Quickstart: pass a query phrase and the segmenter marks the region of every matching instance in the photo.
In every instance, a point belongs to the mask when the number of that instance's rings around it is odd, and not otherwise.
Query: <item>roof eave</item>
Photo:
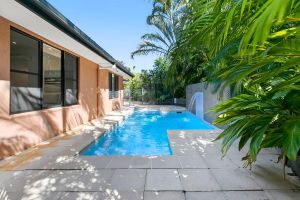
[[[44,0],[14,0],[24,6],[51,24],[88,48],[114,65],[115,65],[122,71],[131,77],[135,76],[122,65],[118,62],[108,53],[101,47],[76,26],[56,9],[50,4]]]

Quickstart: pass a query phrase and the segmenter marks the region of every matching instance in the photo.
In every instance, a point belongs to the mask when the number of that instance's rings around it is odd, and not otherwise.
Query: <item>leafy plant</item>
[[[228,128],[216,139],[223,139],[222,151],[224,155],[234,142],[239,139],[239,149],[249,144],[249,151],[244,159],[250,164],[256,160],[257,155],[262,148],[273,147],[281,147],[283,155],[294,161],[300,148],[300,110],[299,106],[300,86],[300,53],[299,48],[300,24],[300,2],[293,0],[238,0],[201,0],[192,2],[192,16],[190,22],[182,32],[174,50],[172,63],[177,63],[182,57],[182,52],[188,51],[195,56],[195,48],[204,53],[206,59],[194,62],[193,66],[204,71],[204,75],[199,80],[214,84],[220,93],[225,88],[231,88],[233,98],[215,107],[213,111],[221,114],[214,122],[218,125],[224,125]],[[187,70],[190,64],[180,66],[179,71]],[[190,80],[190,74],[184,74],[181,80]]]
[[[239,149],[249,145],[249,150],[244,159],[249,166],[254,162],[261,149],[269,147],[278,147],[282,149],[282,156],[294,160],[300,148],[300,7],[300,1],[292,0],[199,0],[182,1],[185,13],[181,24],[170,29],[170,21],[174,26],[174,16],[175,11],[179,13],[184,10],[174,9],[177,1],[165,0],[154,0],[152,19],[161,29],[165,41],[169,41],[166,33],[172,33],[172,42],[162,53],[158,47],[158,52],[166,56],[169,64],[166,75],[166,84],[175,92],[189,84],[202,81],[214,85],[216,92],[222,93],[225,88],[230,88],[232,98],[214,108],[213,111],[221,114],[215,120],[215,124],[227,127],[217,139],[223,139],[222,151],[224,155],[235,141],[239,139]],[[147,36],[143,39],[150,39],[156,42],[165,43],[156,36]],[[149,45],[150,49],[145,49],[140,54],[146,54],[155,50],[154,46]]]
[[[166,100],[166,99],[170,100],[173,96],[171,90],[164,83],[168,67],[168,62],[165,58],[159,57],[161,58],[156,59],[152,70],[143,70],[139,73],[135,73],[135,76],[128,81],[125,86],[127,90],[131,91],[131,96],[133,100],[140,101],[142,100],[146,102],[155,103],[160,103]]]

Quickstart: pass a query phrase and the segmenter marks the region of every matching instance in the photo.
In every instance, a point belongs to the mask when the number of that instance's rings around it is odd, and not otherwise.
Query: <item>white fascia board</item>
[[[17,2],[13,0],[0,0],[0,16],[1,16],[39,35],[67,49],[95,63],[101,63],[104,65],[111,65],[111,63],[91,50],[63,32],[40,17],[23,6]]]
[[[100,69],[100,70],[103,69],[107,70],[113,73],[123,77],[125,79],[127,79],[132,78],[127,74],[122,71],[123,70],[118,69],[118,67],[114,64],[113,66],[112,64],[108,65],[103,65],[103,63],[101,63],[100,65],[99,63]]]

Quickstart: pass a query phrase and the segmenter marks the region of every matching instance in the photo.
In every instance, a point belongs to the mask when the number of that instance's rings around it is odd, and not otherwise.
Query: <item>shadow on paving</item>
[[[35,200],[52,199],[91,200],[95,199],[112,200],[169,200],[200,200],[204,199],[245,200],[257,200],[261,199],[280,200],[298,200],[300,195],[300,183],[297,177],[287,176],[286,182],[282,178],[280,164],[275,162],[278,155],[272,151],[266,150],[260,154],[256,163],[251,170],[245,169],[241,160],[247,150],[238,151],[235,143],[226,157],[222,158],[220,151],[221,143],[213,141],[221,131],[189,130],[167,131],[173,155],[169,156],[79,156],[78,152],[106,131],[112,128],[109,122],[94,120],[82,132],[83,134],[71,136],[56,140],[55,144],[42,148],[37,148],[7,161],[6,165],[2,165],[0,172],[0,200],[13,199]]]

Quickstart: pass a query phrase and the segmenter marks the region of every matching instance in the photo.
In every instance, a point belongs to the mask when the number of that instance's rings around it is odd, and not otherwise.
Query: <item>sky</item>
[[[135,66],[134,72],[138,72],[142,69],[152,69],[154,61],[158,56],[156,55],[138,56],[131,60],[130,53],[137,49],[137,46],[141,41],[140,37],[146,33],[157,32],[154,28],[146,24],[146,17],[151,13],[152,5],[151,0],[46,0],[50,3],[84,32],[116,59],[124,62],[126,66],[130,67]]]

